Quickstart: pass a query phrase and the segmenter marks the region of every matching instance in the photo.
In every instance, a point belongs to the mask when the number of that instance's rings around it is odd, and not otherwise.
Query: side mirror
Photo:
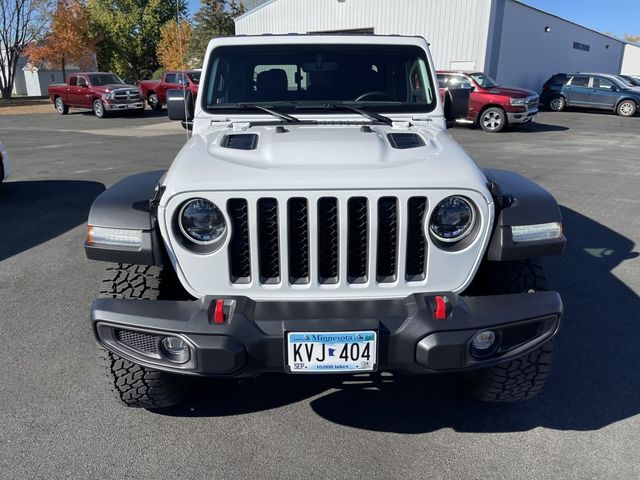
[[[610,91],[615,92],[619,91],[617,90],[619,89],[615,86],[611,86]]]
[[[195,104],[193,94],[190,90],[175,89],[167,90],[167,103],[168,115],[171,120],[181,121],[186,128],[185,124],[189,125],[193,120],[194,116]]]

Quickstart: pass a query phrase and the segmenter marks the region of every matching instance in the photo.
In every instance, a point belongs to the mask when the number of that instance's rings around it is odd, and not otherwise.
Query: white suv
[[[111,262],[99,297],[91,308],[91,324],[121,398],[127,405],[154,408],[176,404],[185,395],[190,376],[245,377],[267,372],[306,373],[358,373],[385,370],[415,373],[462,372],[475,397],[486,401],[514,401],[529,398],[539,391],[547,374],[553,338],[559,325],[563,305],[557,292],[546,291],[543,272],[535,258],[562,253],[565,244],[558,205],[546,191],[516,173],[480,169],[448,134],[427,42],[419,37],[344,35],[290,35],[219,38],[209,43],[197,103],[189,91],[175,90],[168,92],[169,115],[194,132],[167,172],[146,172],[123,180],[99,196],[90,210],[87,257]]]

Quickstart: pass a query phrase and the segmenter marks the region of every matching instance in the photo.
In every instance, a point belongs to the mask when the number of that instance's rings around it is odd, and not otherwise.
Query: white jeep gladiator
[[[420,37],[357,35],[272,35],[220,38],[209,42],[197,103],[189,91],[175,90],[168,92],[169,116],[194,132],[168,170],[138,174],[123,180],[99,195],[91,209],[85,252],[90,259],[112,262],[91,312],[91,325],[121,400],[131,406],[161,409],[182,401],[192,377],[252,377],[268,371],[295,374],[393,371],[412,374],[458,372],[474,397],[486,401],[520,401],[538,393],[549,371],[552,346],[562,313],[560,294],[547,290],[538,257],[562,254],[565,245],[559,207],[549,192],[513,172],[480,169],[448,133],[428,44]]]

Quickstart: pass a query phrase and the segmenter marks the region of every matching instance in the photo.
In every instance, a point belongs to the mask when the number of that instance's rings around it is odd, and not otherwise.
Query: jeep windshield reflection
[[[218,113],[232,113],[254,106],[270,107],[278,111],[315,112],[331,109],[353,107],[380,112],[430,112],[437,106],[432,77],[424,50],[414,46],[366,45],[315,45],[237,46],[221,47],[213,50],[202,98],[202,109]]]

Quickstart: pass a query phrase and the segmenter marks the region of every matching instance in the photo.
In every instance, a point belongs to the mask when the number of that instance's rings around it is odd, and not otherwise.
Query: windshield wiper
[[[277,118],[289,123],[299,123],[300,119],[285,113],[279,112],[270,108],[255,104],[240,103],[236,104],[236,108],[245,109],[254,109],[262,111],[268,113]]]
[[[354,112],[368,118],[373,121],[388,125],[392,125],[393,121],[392,119],[388,117],[375,112],[373,112],[349,105],[340,103],[331,103],[329,104],[325,104],[325,108],[336,109],[343,108]]]

